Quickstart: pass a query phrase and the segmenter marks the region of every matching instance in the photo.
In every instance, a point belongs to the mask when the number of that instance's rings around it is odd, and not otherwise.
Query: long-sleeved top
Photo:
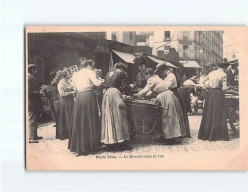
[[[238,69],[234,70],[231,68],[226,71],[227,77],[227,82],[231,85],[237,85],[237,83],[235,81],[235,76],[238,76],[239,74]]]
[[[224,91],[228,90],[227,89],[227,74],[223,71],[224,70],[220,68],[214,71],[210,72],[205,83],[206,87],[209,88],[215,88],[222,89]]]
[[[101,84],[101,80],[96,78],[96,75],[94,71],[92,70],[86,69],[82,69],[79,71],[74,73],[72,79],[72,81],[74,89],[78,91],[78,92],[90,90],[93,90],[93,87],[96,86],[100,86]]]
[[[37,81],[32,75],[28,74],[28,107],[29,111],[40,111],[42,107],[40,96],[40,87]]]
[[[72,91],[73,92],[71,83],[67,80],[63,79],[61,79],[58,84],[57,88],[60,96],[65,97],[69,95],[72,95]]]
[[[148,79],[145,88],[141,90],[138,94],[143,96],[151,92],[155,93],[156,94],[162,93],[163,92],[167,90],[168,90],[169,85],[168,85],[167,81],[163,80],[157,75],[154,75]]]
[[[145,70],[143,70],[136,75],[136,79],[135,83],[136,87],[141,88],[145,87],[146,83],[145,72]]]
[[[172,89],[177,88],[177,82],[176,77],[173,73],[169,72],[167,76],[164,80],[169,84],[169,88]]]
[[[122,92],[126,91],[131,90],[131,88],[128,84],[128,80],[127,76],[124,72],[114,71],[110,71],[112,72],[108,72],[105,77],[105,81],[107,89],[108,88],[112,88],[110,87],[116,88]]]

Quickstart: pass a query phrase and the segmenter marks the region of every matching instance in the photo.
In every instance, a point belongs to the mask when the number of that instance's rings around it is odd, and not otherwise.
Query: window
[[[164,31],[164,40],[167,41],[165,40],[170,40],[171,39],[170,35],[170,31]]]
[[[116,33],[115,35],[114,32],[111,36],[111,38],[113,41],[117,41]]]
[[[188,40],[189,35],[189,31],[183,31],[183,40]]]
[[[130,36],[130,40],[134,39],[133,38],[133,32],[129,32]]]
[[[188,46],[189,45],[183,45],[183,55],[184,57],[188,57],[188,51],[189,53]]]
[[[164,51],[157,51],[157,55],[160,57],[163,57],[164,55]]]

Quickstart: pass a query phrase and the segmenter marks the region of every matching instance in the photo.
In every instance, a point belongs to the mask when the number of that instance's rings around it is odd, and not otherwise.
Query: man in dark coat
[[[231,68],[226,71],[227,76],[227,80],[228,84],[233,85],[231,86],[236,86],[238,85],[237,81],[236,81],[239,74],[238,69],[237,69],[239,62],[238,64],[238,59],[234,59],[236,60],[232,60],[230,61],[231,67]]]
[[[55,70],[51,71],[49,75],[50,75],[52,79],[49,92],[49,96],[48,98],[51,109],[53,121],[56,122],[57,110],[58,105],[59,93],[57,87],[57,82],[55,80],[56,72],[57,74],[58,70]],[[56,126],[55,124],[54,126]]]
[[[146,68],[144,64],[138,64],[138,65],[140,72],[137,74],[136,79],[135,85],[138,90],[139,91],[145,87],[146,85],[145,70]]]
[[[28,111],[29,131],[29,143],[38,143],[37,139],[42,139],[42,137],[38,137],[37,132],[37,122],[42,106],[40,96],[40,87],[37,82],[36,77],[35,79],[37,72],[37,66],[34,64],[29,64],[28,67]]]

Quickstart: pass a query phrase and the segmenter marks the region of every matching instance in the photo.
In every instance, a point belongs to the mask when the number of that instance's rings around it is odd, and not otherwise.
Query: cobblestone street
[[[46,159],[56,159],[61,162],[62,160],[77,162],[83,162],[85,158],[89,159],[95,159],[101,156],[112,155],[117,156],[121,156],[133,154],[138,155],[151,154],[164,154],[168,155],[179,154],[185,154],[195,152],[220,151],[230,150],[234,150],[239,148],[239,138],[235,137],[229,127],[230,141],[220,141],[212,142],[199,140],[197,139],[198,131],[201,120],[201,116],[189,116],[190,125],[192,138],[184,138],[182,144],[169,146],[156,143],[147,135],[144,139],[144,146],[143,143],[143,138],[141,135],[137,135],[129,144],[134,148],[130,151],[123,151],[113,152],[107,151],[105,147],[100,148],[95,154],[91,154],[87,156],[82,156],[78,157],[73,153],[69,152],[67,148],[68,140],[61,140],[55,139],[55,130],[54,123],[43,124],[39,126],[38,131],[39,136],[43,136],[43,140],[40,140],[38,144],[29,144],[30,149],[34,152],[46,157]]]

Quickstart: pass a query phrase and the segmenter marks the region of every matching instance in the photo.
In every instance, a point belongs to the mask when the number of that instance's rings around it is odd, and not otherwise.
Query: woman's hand
[[[142,98],[142,95],[138,93],[139,94],[133,94],[133,96],[138,98],[138,99]]]

